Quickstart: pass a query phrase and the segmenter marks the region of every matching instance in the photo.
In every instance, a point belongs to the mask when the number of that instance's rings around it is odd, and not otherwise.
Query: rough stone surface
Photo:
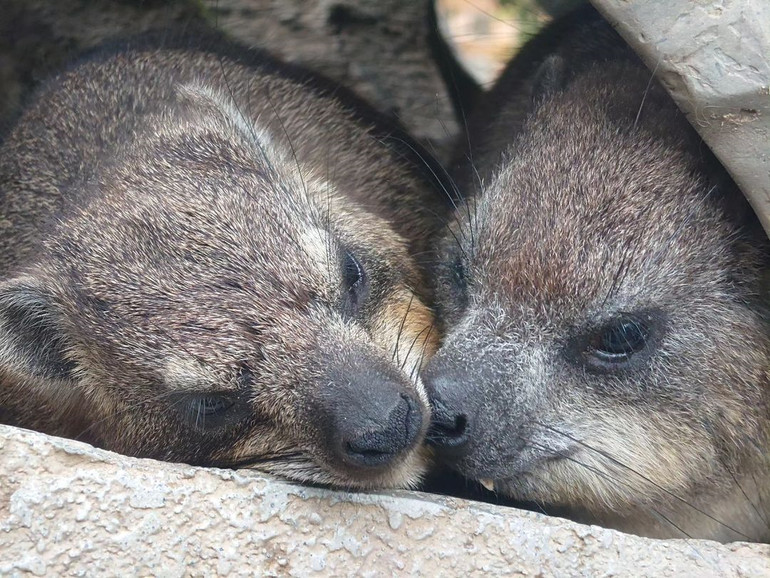
[[[226,471],[128,458],[72,441],[0,425],[0,576],[203,576],[390,575],[629,576],[770,577],[770,546],[739,543],[724,545],[706,541],[650,540],[518,510],[413,492],[357,494],[297,486],[250,471]]]
[[[730,173],[752,203],[766,230],[770,234],[770,4],[765,0],[725,0],[702,2],[679,0],[663,2],[629,2],[625,0],[592,0],[657,75],[693,125]]]

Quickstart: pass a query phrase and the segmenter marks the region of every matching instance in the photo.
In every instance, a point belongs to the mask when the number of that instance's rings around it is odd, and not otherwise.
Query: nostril
[[[457,450],[462,448],[469,442],[469,425],[467,416],[463,414],[456,414],[445,412],[447,410],[437,409],[434,414],[426,439],[429,445],[444,450]]]
[[[367,436],[363,437],[346,443],[347,453],[361,458],[365,461],[379,460],[381,458],[385,458],[391,454],[385,447],[372,447]]]
[[[467,422],[467,417],[460,415],[455,417],[452,422],[444,423],[434,423],[430,429],[429,437],[432,438],[434,437],[450,445],[456,445],[466,439],[465,433]]]

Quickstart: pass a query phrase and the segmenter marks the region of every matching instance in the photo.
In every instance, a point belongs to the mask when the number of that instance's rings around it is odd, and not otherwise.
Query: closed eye
[[[369,279],[366,271],[361,261],[350,250],[345,250],[343,255],[342,274],[343,304],[343,312],[350,317],[356,316],[360,310],[367,296],[369,288]]]
[[[192,400],[190,403],[194,412],[198,415],[203,417],[216,415],[225,411],[233,405],[233,401],[224,397],[218,396],[202,396]]]
[[[183,420],[190,426],[196,429],[207,431],[221,428],[236,423],[248,415],[248,405],[235,394],[229,393],[186,394],[182,394],[174,405],[180,413]]]

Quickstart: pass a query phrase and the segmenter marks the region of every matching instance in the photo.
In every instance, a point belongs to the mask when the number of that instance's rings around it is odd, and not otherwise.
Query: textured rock
[[[150,575],[159,576],[334,575],[395,575],[634,576],[756,577],[770,574],[770,546],[742,544],[722,545],[707,541],[651,540],[512,509],[412,492],[354,494],[297,486],[250,471],[226,471],[128,458],[79,443],[0,425],[0,576]]]

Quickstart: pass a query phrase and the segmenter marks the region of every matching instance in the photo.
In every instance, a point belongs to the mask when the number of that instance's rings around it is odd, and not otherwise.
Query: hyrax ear
[[[282,150],[280,143],[274,142],[267,131],[262,129],[256,122],[244,113],[244,108],[238,105],[231,95],[226,94],[222,91],[203,84],[195,83],[179,84],[176,88],[177,109],[176,114],[182,115],[185,120],[183,124],[204,128],[227,137],[232,142],[237,142],[254,149],[266,157],[269,150],[272,161],[280,154],[286,157],[288,152]]]
[[[557,92],[563,89],[567,83],[566,64],[563,57],[556,55],[551,55],[542,62],[535,73],[532,80],[531,101],[535,104],[552,94]]]
[[[71,380],[75,365],[67,355],[68,348],[64,331],[61,322],[61,314],[51,297],[36,278],[25,276],[0,283],[0,370],[7,375],[29,382],[59,382]]]
[[[244,109],[238,105],[231,95],[227,94],[222,91],[203,84],[195,83],[188,83],[177,86],[176,93],[178,103],[193,113],[196,120],[200,122],[204,119],[210,121],[214,120],[227,130],[232,131],[249,140],[267,141],[269,138],[266,133],[258,129],[253,121],[244,113]]]

